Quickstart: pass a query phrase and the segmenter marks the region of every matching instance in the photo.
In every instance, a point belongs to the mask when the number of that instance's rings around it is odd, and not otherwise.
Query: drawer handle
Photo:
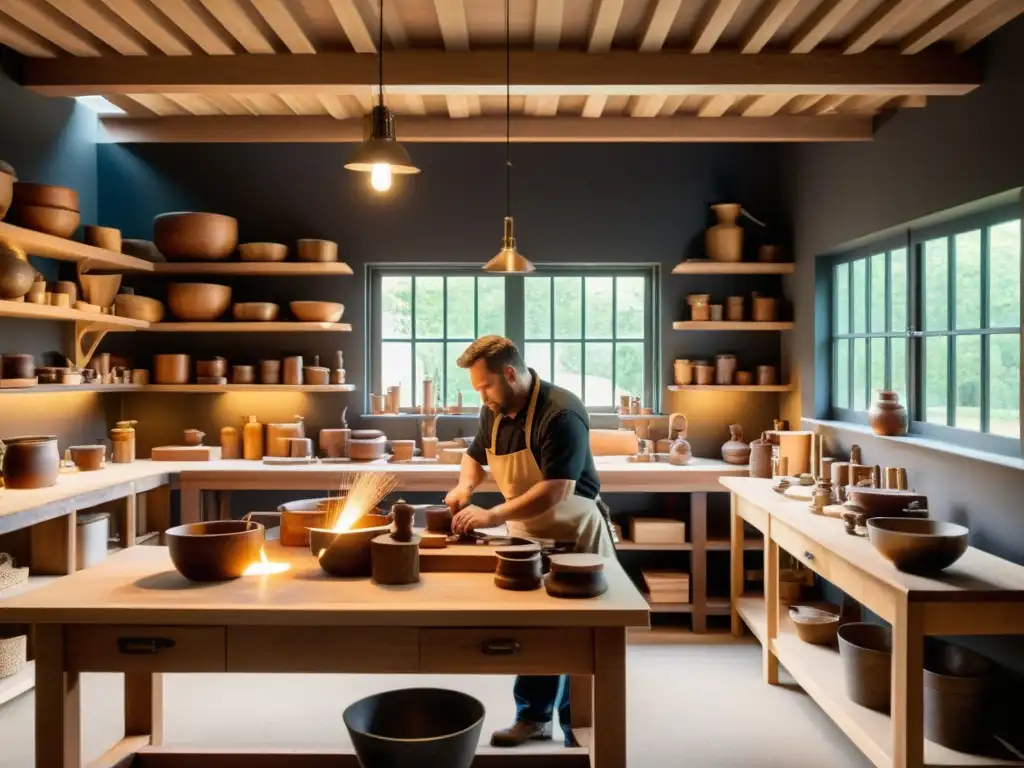
[[[520,644],[517,640],[506,639],[504,640],[496,640],[484,641],[481,645],[481,650],[485,655],[499,656],[516,655],[520,649]]]
[[[813,553],[809,552],[810,551],[806,551],[802,554],[806,560],[812,561],[815,559]]]
[[[133,655],[152,654],[158,653],[162,650],[168,649],[174,647],[176,643],[173,639],[156,637],[122,637],[117,640],[118,648],[121,653]]]

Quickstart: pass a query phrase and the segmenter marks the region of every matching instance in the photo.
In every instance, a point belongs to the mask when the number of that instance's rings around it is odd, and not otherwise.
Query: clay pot
[[[330,376],[330,369],[318,366],[306,366],[303,370],[303,383],[309,385],[325,385],[329,384]]]
[[[768,297],[762,297],[755,295],[752,300],[752,319],[756,322],[775,322],[777,315],[777,299]]]
[[[676,359],[673,364],[673,376],[674,384],[683,386],[692,384],[693,379],[693,369],[691,361],[686,359]]]
[[[796,630],[798,637],[803,641],[811,644],[831,646],[835,643],[840,620],[840,606],[826,603],[822,604],[790,605],[789,610],[789,616]]]
[[[496,561],[496,567],[494,581],[498,588],[515,591],[528,591],[540,588],[542,581],[542,557],[540,551],[534,551],[527,555],[495,553]]]
[[[737,359],[735,355],[731,354],[720,354],[716,356],[716,363],[715,368],[716,372],[715,381],[716,385],[732,385],[734,376],[737,366]]]
[[[729,426],[730,438],[722,447],[722,453],[723,459],[726,463],[738,465],[744,465],[748,463],[751,450],[749,445],[743,441],[743,437],[742,426],[738,424],[733,424]]]
[[[36,379],[36,373],[33,354],[4,354],[0,360],[0,378],[7,379]]]
[[[710,294],[690,294],[687,298],[687,302],[690,308],[691,316],[691,321],[706,321],[710,320]]]
[[[242,261],[265,262],[278,262],[286,260],[288,253],[288,247],[282,244],[274,243],[259,242],[242,244],[238,246],[239,257]]]
[[[21,204],[15,200],[9,211],[9,217],[12,222],[29,229],[62,238],[69,238],[78,228],[80,221],[80,215],[78,211],[61,208]]]
[[[49,283],[47,287],[52,296],[56,294],[66,294],[69,298],[67,300],[70,306],[74,306],[78,298],[78,287],[73,281],[58,281]]]
[[[782,255],[782,247],[778,245],[765,244],[760,246],[757,251],[757,261],[764,263],[773,263],[781,261]]]
[[[315,239],[301,239],[297,241],[297,257],[300,261],[315,262],[336,262],[338,259],[338,248],[337,243],[331,241]]]
[[[989,737],[992,720],[989,708],[993,666],[986,658],[965,648],[941,641],[926,644],[924,667],[924,705],[925,735],[927,739],[957,751],[976,754],[983,749],[985,740]]]
[[[104,445],[85,445],[81,446],[70,446],[71,459],[80,471],[94,471],[102,468],[106,449]]]
[[[121,230],[115,228],[87,225],[84,229],[84,240],[86,244],[103,249],[121,254],[122,242]]]
[[[847,695],[854,702],[868,708],[883,712],[890,712],[891,668],[891,631],[887,626],[858,622],[852,622],[839,627],[838,634],[840,653],[844,670]]]
[[[452,510],[446,505],[431,505],[425,508],[425,521],[427,530],[431,532],[446,534],[450,534],[453,517]]]
[[[706,254],[712,261],[723,262],[738,262],[742,260],[743,229],[736,223],[741,211],[741,206],[737,204],[719,204],[711,206],[717,217],[718,223],[707,230],[705,238]]]
[[[668,431],[670,437],[674,435],[674,439],[668,447],[668,462],[673,465],[680,466],[688,464],[692,457],[692,448],[686,439],[688,428],[686,417],[680,413],[674,413],[669,416]],[[681,427],[677,424],[681,420]]]
[[[753,375],[750,371],[744,370],[737,370],[734,375],[734,384],[740,386],[748,386],[753,384]]]
[[[19,299],[25,296],[33,286],[37,273],[22,253],[9,247],[4,243],[0,241],[0,299],[4,300]]]
[[[773,386],[778,384],[776,366],[769,365],[758,365],[756,371],[757,385],[762,386]]]
[[[287,439],[288,452],[288,456],[294,458],[310,458],[313,454],[312,440],[304,437],[293,437]]]
[[[200,446],[205,436],[203,431],[196,429],[186,429],[183,434],[184,444],[187,446]]]
[[[86,265],[80,262],[78,279],[82,287],[83,295],[86,301],[102,308],[111,307],[118,293],[122,280],[122,275],[97,275],[85,274]]]
[[[277,319],[279,312],[279,305],[268,302],[248,302],[234,304],[232,310],[233,318],[238,321],[249,322],[270,322]]]
[[[220,431],[220,436],[221,458],[226,460],[231,459],[239,459],[241,456],[241,446],[240,439],[237,428],[230,426],[223,426]]]
[[[123,317],[155,323],[163,321],[165,313],[165,308],[162,302],[156,299],[137,295],[122,294],[115,296],[113,304],[116,315]]]
[[[153,263],[162,263],[166,262],[166,258],[156,247],[154,243],[148,240],[130,239],[122,239],[121,251],[125,254],[146,261]]]
[[[255,522],[227,520],[196,523],[169,528],[165,533],[170,556],[175,567],[186,579],[197,582],[223,581],[240,577],[253,564],[259,561],[265,538],[264,526]]]
[[[254,366],[248,365],[236,365],[232,367],[232,384],[255,384],[255,370]]]
[[[70,295],[65,293],[49,293],[50,299],[50,305],[56,307],[67,308],[71,308]]]
[[[874,517],[866,521],[870,541],[875,549],[901,571],[920,574],[935,574],[952,565],[968,550],[968,529],[962,525],[930,519],[899,517],[892,518]]]
[[[437,459],[438,439],[436,436],[423,436],[421,439],[421,445],[422,457],[425,459]]]
[[[279,384],[281,379],[281,360],[260,360],[259,367],[260,383],[268,385]]]
[[[773,446],[771,442],[763,438],[750,443],[750,451],[749,462],[750,468],[749,472],[750,477],[770,479],[772,476],[772,460]]]
[[[732,322],[742,322],[744,319],[744,298],[741,296],[731,296],[726,299],[725,308],[725,320]]]
[[[334,323],[340,320],[344,311],[344,305],[339,303],[318,301],[292,301],[289,305],[292,312],[299,321],[306,322],[321,322]]]
[[[210,360],[197,361],[196,366],[196,371],[197,377],[222,377],[226,375],[227,369],[227,362],[225,358],[221,357],[216,357]]]
[[[348,442],[348,452],[349,458],[355,461],[368,461],[380,458],[384,456],[386,445],[386,438],[382,436],[369,439],[359,439],[352,437]]]
[[[155,384],[177,385],[189,383],[190,356],[181,354],[160,354],[153,357],[153,378]]]
[[[46,282],[37,274],[38,279],[33,282],[27,294],[25,294],[25,300],[35,304],[43,304],[47,303],[46,293]],[[2,250],[2,244],[0,244],[0,250]],[[0,282],[2,282],[2,276],[0,276]]]
[[[5,487],[9,489],[32,489],[48,487],[56,484],[60,462],[56,436],[26,436],[24,437],[3,438],[2,457],[0,464]]]
[[[701,386],[705,386],[714,385],[716,367],[708,364],[702,364],[694,363],[693,365],[695,384]]]
[[[168,287],[168,305],[174,315],[182,321],[215,321],[230,307],[232,288],[223,285],[203,283],[170,283]]]
[[[200,260],[205,261],[226,259],[234,252],[238,237],[238,224],[235,218],[219,214],[208,213],[177,212],[158,215],[154,220],[154,242],[159,251],[169,260]]]
[[[908,430],[908,416],[905,406],[899,402],[899,397],[897,392],[889,390],[878,390],[876,394],[877,399],[871,406],[868,412],[869,424],[876,434],[886,436],[904,436]]]
[[[392,440],[391,443],[393,460],[401,461],[412,460],[415,448],[415,440]]]
[[[549,558],[550,570],[544,582],[547,593],[552,597],[571,598],[587,598],[599,596],[607,591],[608,585],[604,573],[604,558],[598,555],[574,553],[554,555]]]
[[[59,208],[74,211],[79,211],[79,198],[77,193],[73,188],[25,182],[17,182],[14,189],[14,198],[17,204],[55,208]]]
[[[847,491],[849,506],[856,507],[858,512],[863,512],[866,518],[879,517],[917,517],[926,515],[906,513],[913,503],[923,510],[927,510],[927,496],[911,491],[905,491],[849,485]],[[851,483],[855,478],[851,477]]]
[[[15,176],[11,167],[4,164],[0,166],[0,220],[3,220],[12,202]],[[10,173],[5,169],[10,169]]]
[[[351,430],[346,428],[325,428],[320,430],[319,435],[319,446],[321,451],[331,458],[345,458],[348,454],[347,448]]]

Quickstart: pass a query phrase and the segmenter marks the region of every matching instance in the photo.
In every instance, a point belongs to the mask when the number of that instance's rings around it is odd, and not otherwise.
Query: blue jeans
[[[536,723],[548,723],[552,721],[553,713],[557,710],[560,724],[568,747],[571,741],[570,692],[570,683],[568,675],[560,676],[517,676],[513,690],[516,703],[516,719]]]

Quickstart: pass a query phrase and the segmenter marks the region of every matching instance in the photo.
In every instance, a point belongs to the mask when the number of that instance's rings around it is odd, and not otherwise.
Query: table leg
[[[570,675],[570,708],[573,728],[588,728],[592,726],[593,714],[593,677],[589,675]]]
[[[764,583],[766,606],[766,617],[765,640],[763,650],[763,671],[765,682],[774,685],[778,685],[778,661],[772,650],[772,641],[778,636],[779,626],[779,546],[766,533],[765,538],[764,573]]]
[[[218,515],[218,520],[232,520],[231,507],[231,493],[228,491],[217,491]]]
[[[731,629],[733,637],[741,637],[743,633],[743,624],[738,611],[738,601],[743,592],[744,561],[743,538],[743,521],[737,512],[737,498],[735,494],[730,494],[730,603]]]
[[[80,693],[78,673],[64,671],[65,645],[64,626],[57,624],[41,624],[35,626],[35,762],[36,768],[81,768],[81,726]]]
[[[202,506],[202,492],[198,487],[182,482],[180,486],[180,498],[181,516],[180,523],[183,524],[197,523],[202,521],[203,511]]]
[[[163,673],[128,672],[124,676],[125,736],[149,736],[152,745],[159,746],[163,743]]]
[[[910,602],[904,598],[897,606],[895,619],[892,624],[893,644],[891,695],[893,751],[893,768],[921,768],[924,763],[923,700],[923,612],[920,604]]]
[[[595,653],[592,737],[590,751],[590,764],[592,768],[625,768],[627,751],[626,716],[626,633],[624,628],[596,628],[594,649]]]
[[[692,549],[690,555],[692,592],[691,596],[692,608],[691,620],[693,633],[705,633],[707,629],[707,557],[706,553],[707,543],[707,492],[695,492],[690,494],[690,532]]]
[[[137,520],[136,516],[137,508],[137,498],[135,494],[130,494],[122,500],[120,535],[120,543],[123,548],[135,546],[137,535]]]

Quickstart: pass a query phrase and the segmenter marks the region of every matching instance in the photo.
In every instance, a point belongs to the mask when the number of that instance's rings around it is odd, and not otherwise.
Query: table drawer
[[[416,673],[418,669],[418,630],[410,628],[312,627],[257,627],[233,626],[227,628],[227,672],[340,673]]]
[[[486,629],[425,629],[420,631],[420,671],[424,673],[503,674],[591,674],[593,670],[593,635],[589,629],[512,629],[490,628]]]
[[[789,527],[777,519],[773,519],[770,527],[771,537],[780,547],[797,559],[800,563],[814,571],[825,579],[830,579],[833,559],[831,552],[824,547],[812,541],[802,534]]]
[[[73,625],[66,628],[67,649],[66,656],[67,671],[92,672],[225,672],[225,627],[137,626],[125,625],[103,626]]]

